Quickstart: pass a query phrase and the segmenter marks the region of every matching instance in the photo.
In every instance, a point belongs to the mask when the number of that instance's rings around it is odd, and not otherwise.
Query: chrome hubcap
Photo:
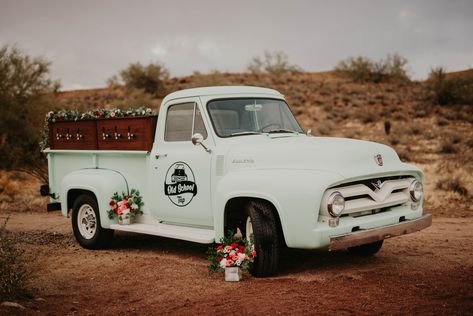
[[[97,219],[94,211],[92,207],[87,204],[83,204],[80,208],[78,212],[77,219],[78,226],[80,234],[86,239],[90,239],[94,237],[96,230]]]
[[[249,244],[251,248],[251,250],[254,250],[254,245],[251,241],[251,236],[253,236],[253,229],[252,222],[250,216],[248,216],[247,219],[246,224],[246,228],[245,233],[246,231],[246,235],[245,237]]]

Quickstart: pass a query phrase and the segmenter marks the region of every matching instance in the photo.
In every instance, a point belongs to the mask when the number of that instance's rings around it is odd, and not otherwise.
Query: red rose
[[[245,247],[240,245],[239,244],[238,248],[241,253],[243,253],[245,251]]]
[[[219,251],[223,250],[223,246],[221,245],[220,244],[217,248],[218,252]]]
[[[218,262],[219,262],[224,258],[220,257],[218,257],[216,258]]]
[[[110,206],[116,205],[114,204],[116,203],[115,200],[111,200],[109,203]]]
[[[234,249],[238,247],[238,244],[237,243],[233,243],[230,245],[232,249]]]

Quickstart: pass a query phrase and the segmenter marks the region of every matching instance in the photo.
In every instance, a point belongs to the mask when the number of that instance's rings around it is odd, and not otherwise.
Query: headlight
[[[411,184],[409,188],[410,195],[412,200],[415,202],[417,202],[421,200],[423,196],[423,187],[422,183],[416,180],[414,180]]]
[[[338,217],[343,212],[345,205],[345,200],[341,193],[337,191],[331,194],[328,198],[327,203],[327,209],[331,216]]]

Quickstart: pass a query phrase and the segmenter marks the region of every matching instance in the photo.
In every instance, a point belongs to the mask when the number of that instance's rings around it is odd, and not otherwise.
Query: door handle
[[[167,157],[167,154],[156,154],[155,157],[156,159],[163,158]]]

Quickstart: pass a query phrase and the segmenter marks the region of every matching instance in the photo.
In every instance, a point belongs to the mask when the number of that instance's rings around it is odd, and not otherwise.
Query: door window
[[[198,108],[196,103],[191,102],[185,103],[173,105],[168,108],[166,120],[164,139],[166,141],[172,142],[177,141],[190,141],[194,133],[201,133],[206,140],[207,136],[207,133],[200,110]]]

